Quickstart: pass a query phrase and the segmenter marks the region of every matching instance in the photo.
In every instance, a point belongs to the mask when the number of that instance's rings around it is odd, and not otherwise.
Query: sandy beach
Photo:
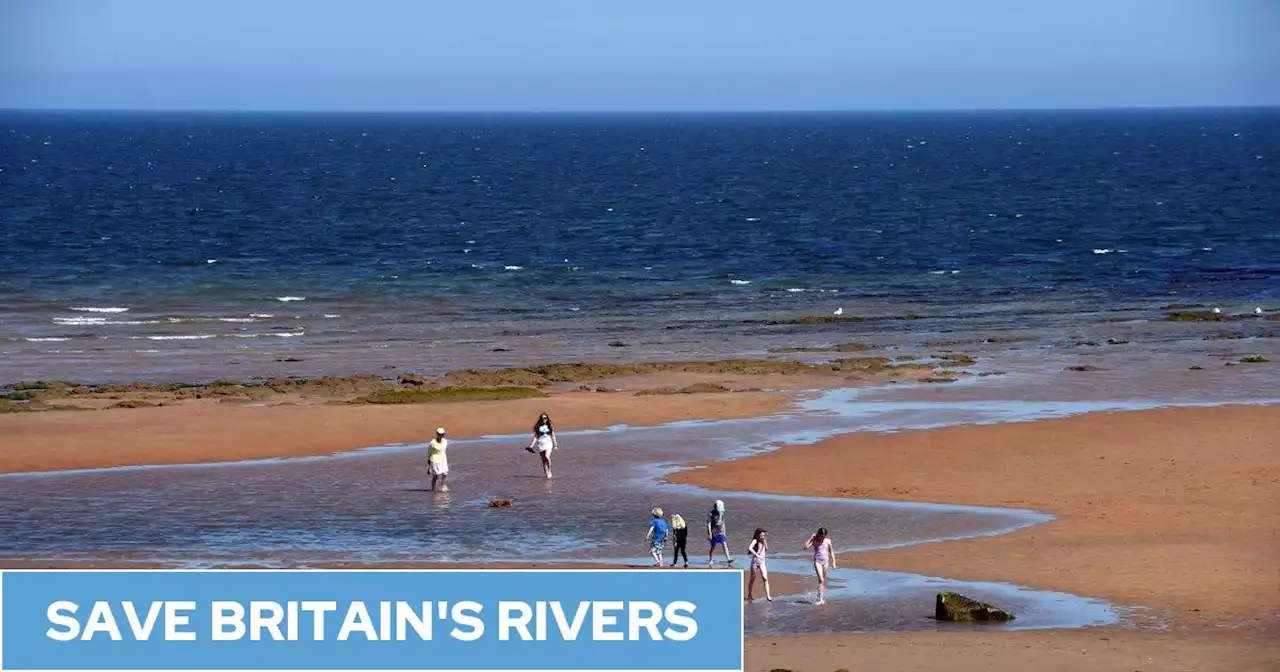
[[[880,435],[848,435],[812,446],[799,446],[678,475],[677,479],[724,488],[752,487],[780,493],[1027,507],[1055,514],[1055,521],[1002,537],[935,544],[844,556],[857,566],[956,578],[1011,582],[1107,599],[1121,605],[1146,608],[1136,627],[1012,633],[956,633],[750,640],[747,655],[752,669],[795,668],[932,669],[945,654],[947,669],[1009,669],[1274,670],[1280,663],[1274,642],[1280,630],[1280,524],[1280,453],[1275,428],[1280,426],[1280,406],[1230,406],[1093,414],[1056,420]],[[835,535],[840,521],[828,521]]]
[[[852,434],[677,474],[673,479],[715,489],[1029,508],[1054,514],[1057,520],[1009,535],[842,556],[843,564],[969,580],[999,581],[1102,598],[1124,607],[1140,607],[1133,627],[1011,632],[977,632],[940,627],[938,632],[750,638],[746,649],[751,670],[918,669],[995,669],[1272,670],[1280,661],[1270,643],[1280,631],[1279,527],[1273,514],[1280,510],[1280,455],[1274,428],[1280,425],[1280,406],[1226,406],[1090,414],[1055,420],[881,434]],[[834,382],[823,378],[729,379],[734,389],[773,388],[771,392],[645,395],[560,389],[545,398],[421,405],[350,405],[301,400],[260,406],[201,398],[159,407],[74,413],[25,413],[0,416],[0,472],[38,471],[136,464],[172,464],[322,454],[387,443],[418,442],[436,425],[445,425],[456,436],[523,432],[537,412],[549,411],[560,425],[580,429],[624,424],[649,425],[685,419],[749,418],[790,408],[797,390]],[[616,383],[629,390],[707,381],[678,376]],[[808,586],[808,577],[778,575],[775,594],[800,593]],[[839,535],[841,521],[819,521]]]

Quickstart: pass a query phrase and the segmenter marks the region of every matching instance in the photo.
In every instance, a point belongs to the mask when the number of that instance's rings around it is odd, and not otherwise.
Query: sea
[[[1111,340],[1155,346],[1199,342],[1221,325],[1169,323],[1168,311],[1198,309],[1259,318],[1229,325],[1250,340],[1280,329],[1265,318],[1280,310],[1280,109],[795,114],[327,114],[0,112],[0,384],[36,378],[102,382],[335,375],[412,370],[425,372],[570,361],[682,360],[767,355],[771,350],[857,341],[892,350],[966,339],[988,349],[1065,348]],[[861,320],[797,325],[799,318],[836,314]]]

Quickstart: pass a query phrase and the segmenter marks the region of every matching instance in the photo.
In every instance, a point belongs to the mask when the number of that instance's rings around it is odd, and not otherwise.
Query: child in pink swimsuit
[[[753,589],[757,574],[762,578],[767,602],[772,600],[769,585],[766,556],[768,547],[766,530],[762,528],[757,528],[747,549],[747,553],[750,557],[750,576],[747,591],[746,600],[753,600]]]
[[[819,528],[817,532],[806,541],[804,548],[813,550],[813,564],[819,585],[818,590],[818,597],[815,604],[820,605],[825,604],[828,574],[830,569],[836,568],[836,560],[833,545],[828,535],[826,528]]]

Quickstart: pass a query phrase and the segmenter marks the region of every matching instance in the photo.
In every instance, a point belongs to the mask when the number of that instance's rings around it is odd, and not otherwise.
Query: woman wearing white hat
[[[428,450],[429,472],[432,478],[431,487],[432,491],[448,492],[448,488],[445,482],[448,472],[447,449],[447,442],[445,429],[441,427],[436,429],[436,437],[428,443]]]

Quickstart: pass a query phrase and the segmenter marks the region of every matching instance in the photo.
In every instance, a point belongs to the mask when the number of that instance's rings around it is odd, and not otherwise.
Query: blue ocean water
[[[257,373],[349,371],[393,364],[430,368],[549,359],[694,356],[748,352],[795,339],[793,331],[767,328],[765,321],[834,311],[869,319],[843,336],[1046,328],[1062,317],[1200,303],[1244,311],[1280,301],[1280,109],[1162,111],[738,115],[393,115],[1,113],[0,139],[0,381],[65,373],[82,379],[193,376],[228,370]],[[607,347],[616,338],[632,349]]]

